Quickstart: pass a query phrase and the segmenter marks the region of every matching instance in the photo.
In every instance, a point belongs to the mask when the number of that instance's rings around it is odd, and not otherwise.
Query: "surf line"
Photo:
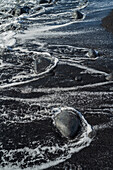
[[[113,84],[113,81],[108,81],[110,82],[102,82],[91,84],[83,85],[83,86],[69,87],[65,88],[61,87],[45,88],[39,88],[38,87],[37,92],[45,92],[49,93],[54,92],[64,92],[69,91],[67,92],[72,91],[82,90],[80,89],[85,90],[85,88],[90,88],[102,86],[107,85]]]
[[[37,75],[35,75],[32,77],[31,78],[33,79],[29,80],[23,81],[11,83],[9,84],[7,84],[0,86],[0,90],[1,89],[9,87],[12,87],[25,84],[32,82],[33,82],[40,79],[41,78],[43,78],[41,77],[48,73],[55,68],[59,60],[56,58],[54,58],[54,64],[48,69],[41,73]]]

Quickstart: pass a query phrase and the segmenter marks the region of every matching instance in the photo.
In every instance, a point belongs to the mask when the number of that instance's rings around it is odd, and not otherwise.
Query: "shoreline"
[[[74,3],[76,6],[76,1],[73,0],[69,3],[65,0],[65,3],[60,3],[58,7],[54,6],[52,9],[47,6],[44,12],[37,14],[37,8],[33,7],[34,14],[26,20],[22,20],[22,28],[20,28],[21,32],[17,32],[15,37],[17,41],[14,50],[6,50],[1,58],[1,64],[3,60],[3,67],[1,67],[1,84],[8,88],[0,88],[0,113],[1,126],[0,145],[0,152],[1,156],[0,163],[0,170],[4,168],[8,170],[17,168],[19,170],[28,169],[65,170],[73,169],[80,170],[112,170],[113,164],[113,152],[112,150],[113,138],[111,138],[113,130],[113,81],[109,81],[105,78],[113,71],[113,38],[112,34],[113,26],[112,21],[113,13],[112,9],[113,3],[110,3],[108,8],[108,2],[102,3],[96,0],[87,7],[82,9],[83,14],[87,14],[85,19],[77,21],[71,24],[65,24],[71,21],[72,12],[74,9]],[[92,140],[89,146],[86,139],[83,140],[83,144],[80,142],[81,138],[69,141],[68,139],[62,136],[54,125],[53,117],[55,116],[54,109],[58,110],[63,107],[70,107],[79,111],[91,126],[94,131],[87,136]],[[89,52],[92,48],[95,52],[99,54],[94,57],[89,57]],[[34,75],[36,79],[32,81],[33,75]],[[81,130],[80,135],[84,135]],[[5,38],[9,37],[9,33]],[[35,66],[33,63],[37,61]],[[53,62],[57,60],[59,62]],[[8,40],[10,43],[10,38]]]

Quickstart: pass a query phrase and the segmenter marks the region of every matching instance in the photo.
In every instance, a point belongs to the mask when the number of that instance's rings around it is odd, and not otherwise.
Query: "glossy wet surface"
[[[87,1],[67,1],[59,1],[55,4],[44,4],[40,7],[37,1],[32,1],[28,3],[20,1],[19,3],[22,8],[25,5],[30,8],[30,12],[17,16],[11,16],[10,10],[15,8],[17,4],[10,1],[2,1],[0,5],[1,6],[0,17],[0,46],[1,50],[0,59],[0,144],[0,159],[1,169],[9,170],[10,169],[47,169],[90,169],[94,166],[94,169],[112,169],[113,165],[112,161],[113,157],[112,148],[113,108],[113,81],[107,81],[106,78],[113,70],[113,38],[112,34],[105,31],[101,24],[101,19],[107,15],[113,6],[113,2],[109,1],[94,1],[87,3]],[[70,107],[78,110],[82,113],[83,127],[79,135],[73,140],[69,140],[60,134],[54,125],[53,121],[55,113],[54,108],[58,111],[61,107],[65,108]],[[77,20],[73,19],[73,14],[76,9],[81,11],[84,15],[83,19]],[[87,55],[91,48],[98,52],[97,57],[91,58]]]

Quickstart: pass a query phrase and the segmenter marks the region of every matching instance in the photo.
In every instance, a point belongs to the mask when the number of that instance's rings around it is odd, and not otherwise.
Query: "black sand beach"
[[[50,6],[50,10],[46,11],[37,17],[38,14],[32,15],[27,19],[23,18],[22,22],[24,22],[25,30],[22,34],[20,32],[16,34],[17,44],[11,49],[6,49],[3,55],[0,55],[1,65],[4,64],[0,71],[1,75],[0,96],[0,127],[1,131],[0,136],[0,170],[8,170],[23,169],[27,170],[31,169],[36,170],[42,169],[55,170],[113,170],[113,136],[113,79],[107,80],[106,77],[113,72],[113,29],[112,20],[113,12],[109,13],[111,6],[101,7],[101,1],[97,1],[94,3],[89,4],[86,8],[81,9],[85,16],[83,20],[77,21],[70,24],[66,24],[71,20],[70,13],[70,8],[68,11],[68,5],[73,11],[73,5],[75,2],[64,5],[65,7],[63,11],[62,6],[55,6],[55,9]],[[75,140],[70,140],[61,135],[60,133],[53,123],[54,112],[51,111],[55,109],[63,108],[68,107],[74,108],[81,112],[88,124],[83,127]],[[91,49],[95,51],[96,56],[92,56],[88,53]],[[32,23],[33,21],[35,26],[32,31],[32,25],[29,29],[25,28]],[[34,69],[34,62],[38,55],[37,64]],[[57,23],[54,21],[59,16]],[[45,27],[40,27],[43,22]],[[70,17],[68,22],[67,21],[67,17]],[[52,28],[55,24],[56,28]],[[91,128],[91,132],[87,131]],[[63,12],[65,15],[61,16]],[[53,11],[51,13],[51,7]],[[46,19],[49,14],[50,16]],[[60,22],[63,21],[62,25]]]
[[[113,168],[113,150],[111,149],[113,146],[113,140],[112,136],[113,128],[110,127],[110,128],[102,130],[101,129],[95,134],[95,138],[94,139],[90,146],[90,147],[84,149],[78,153],[74,154],[73,155],[71,159],[70,159],[66,162],[58,166],[54,167],[55,170],[60,169],[64,169],[69,170],[67,169],[80,170],[102,170],[100,169],[108,170],[112,170]],[[91,125],[100,124],[100,123],[104,125],[105,122],[109,121],[109,117],[111,120],[113,117],[112,112],[110,117],[106,115],[102,116],[97,115],[99,114],[92,116],[88,116],[86,112],[85,116],[88,121]],[[108,31],[113,33],[113,10],[109,15],[102,19],[102,26]],[[90,89],[86,89],[91,92],[93,91],[96,92],[96,91],[100,92],[102,91],[106,91],[106,95],[110,88],[112,89],[113,85],[113,84],[112,84],[107,87],[106,85],[99,88],[100,87]],[[102,101],[104,105],[106,101],[103,96],[103,98],[102,97],[101,100],[96,101],[96,107],[100,107],[99,106],[97,106],[97,102],[101,107],[101,103]],[[107,69],[106,71],[112,71],[113,69],[113,63],[112,61],[111,66],[107,65],[106,64]],[[111,97],[107,97],[109,98],[107,102],[108,105],[108,103],[111,104],[112,102],[112,95]],[[104,60],[101,64],[100,69],[105,71],[103,68]],[[96,62],[95,65],[96,69],[98,66],[98,65]],[[90,67],[93,67],[91,64]],[[88,79],[87,77],[86,75],[86,79]],[[51,169],[53,168],[48,168]]]

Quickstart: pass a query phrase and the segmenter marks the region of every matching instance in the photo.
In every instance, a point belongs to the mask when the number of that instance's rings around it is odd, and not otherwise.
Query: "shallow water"
[[[109,13],[113,6],[113,2],[110,0],[89,1],[83,0],[79,1],[71,0],[65,0],[53,1],[49,4],[39,4],[39,1],[33,0],[29,1],[25,0],[18,1],[8,0],[9,1],[2,0],[0,3],[0,85],[0,127],[1,131],[0,138],[0,162],[1,166],[0,169],[9,170],[26,168],[27,170],[31,169],[46,169],[55,166],[59,166],[60,163],[65,162],[72,157],[74,153],[78,153],[84,148],[90,147],[91,142],[96,138],[95,136],[98,131],[113,127],[113,118],[112,116],[113,110],[112,102],[113,88],[112,89],[113,81],[106,81],[105,77],[112,71],[113,65],[112,61],[113,59],[113,42],[111,33],[106,32],[101,25],[101,19]],[[73,140],[69,140],[60,135],[54,125],[54,114],[65,108],[74,110],[75,109],[79,110],[78,114],[80,115],[82,123],[81,133]],[[11,10],[18,6],[29,6],[29,12],[18,16],[14,16],[11,14]],[[95,49],[100,55],[95,58],[89,58],[88,53],[90,49]],[[83,18],[78,20],[74,18],[74,10],[80,10],[83,14]],[[65,164],[63,169],[66,169]]]

